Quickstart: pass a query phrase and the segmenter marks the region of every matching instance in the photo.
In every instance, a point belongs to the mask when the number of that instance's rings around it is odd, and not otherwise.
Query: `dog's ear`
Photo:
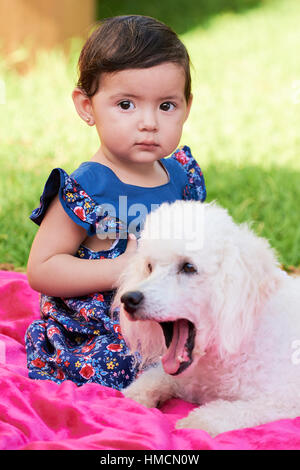
[[[251,232],[247,225],[243,224],[238,229],[236,236],[225,241],[225,245],[219,271],[214,288],[215,296],[212,301],[217,323],[216,328],[219,337],[218,342],[221,348],[221,354],[227,353],[232,354],[238,353],[243,343],[251,338],[255,325],[268,298],[277,288],[282,278],[282,274],[279,268],[273,251],[266,240],[258,237]]]

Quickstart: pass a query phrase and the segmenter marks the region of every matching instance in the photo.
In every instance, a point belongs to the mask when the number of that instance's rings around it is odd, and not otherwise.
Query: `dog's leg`
[[[179,420],[176,424],[176,428],[192,428],[201,429],[207,432],[213,437],[221,433],[237,429],[256,426],[280,419],[295,418],[300,415],[300,405],[299,400],[287,396],[285,399],[275,396],[263,396],[251,401],[238,400],[234,401],[216,400],[194,409],[186,418]],[[295,406],[298,401],[299,405]]]
[[[151,368],[142,373],[140,377],[125,389],[122,391],[126,398],[130,398],[143,405],[150,408],[155,407],[173,396],[173,392],[172,381],[168,375],[163,370],[162,366],[160,364]]]

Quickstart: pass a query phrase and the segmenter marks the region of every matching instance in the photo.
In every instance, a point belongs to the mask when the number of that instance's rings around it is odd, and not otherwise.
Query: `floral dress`
[[[25,337],[29,378],[50,380],[59,383],[65,380],[71,380],[79,386],[84,384],[93,382],[119,390],[129,385],[138,372],[138,359],[130,355],[121,333],[119,322],[119,309],[109,312],[115,291],[106,291],[73,298],[63,298],[40,295],[41,319],[36,320],[28,327]],[[96,252],[82,245],[78,249],[76,257],[90,259],[115,258],[126,251],[128,233],[134,228],[138,234],[142,229],[141,219],[124,210],[124,199],[127,204],[127,209],[143,204],[149,212],[164,202],[173,202],[179,199],[205,201],[206,191],[202,172],[188,146],[179,149],[169,158],[160,159],[160,162],[168,175],[168,183],[152,188],[146,188],[126,184],[119,180],[112,170],[97,162],[85,162],[69,176],[63,169],[57,168],[52,171],[45,185],[40,201],[40,206],[32,212],[30,218],[39,226],[53,197],[58,194],[61,204],[68,215],[78,224],[85,228],[88,236],[107,232],[114,232],[116,240],[108,250]],[[114,208],[115,213],[109,214],[108,207]]]

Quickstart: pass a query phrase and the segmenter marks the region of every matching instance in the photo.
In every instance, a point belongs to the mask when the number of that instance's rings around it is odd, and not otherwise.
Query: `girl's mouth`
[[[149,150],[157,148],[159,146],[156,142],[150,141],[142,141],[144,142],[140,142],[136,143],[136,147],[137,146],[140,148],[148,149]]]

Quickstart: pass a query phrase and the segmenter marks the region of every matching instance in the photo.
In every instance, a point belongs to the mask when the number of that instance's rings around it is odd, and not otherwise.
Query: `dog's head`
[[[221,356],[238,353],[243,343],[250,339],[257,320],[266,300],[276,288],[281,278],[274,253],[265,239],[259,238],[245,225],[236,225],[226,211],[215,204],[203,204],[193,201],[178,201],[172,204],[163,204],[148,216],[137,251],[130,265],[123,274],[113,308],[121,303],[121,330],[132,351],[139,350],[144,362],[157,361],[162,355],[162,363],[166,372],[172,375],[178,375],[190,366],[195,358],[205,355],[208,349],[212,349]]]

